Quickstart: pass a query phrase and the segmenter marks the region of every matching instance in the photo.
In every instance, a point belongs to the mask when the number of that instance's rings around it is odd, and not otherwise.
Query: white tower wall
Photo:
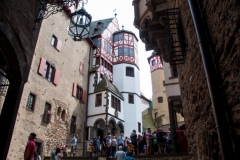
[[[140,79],[139,70],[135,65],[122,63],[121,64],[117,64],[113,66],[113,82],[119,90],[121,92],[129,92],[138,94],[140,97]],[[134,68],[134,77],[132,77],[126,76],[126,67],[130,67]]]
[[[138,129],[138,122],[141,123],[141,132],[142,130],[142,115],[141,110],[142,112],[141,104],[140,91],[140,85],[139,70],[136,66],[131,64],[121,63],[122,64],[117,64],[113,66],[113,82],[116,87],[117,87],[124,97],[123,105],[124,111],[124,122],[125,120],[124,126],[125,136],[130,136],[131,133],[134,128],[139,134]],[[126,67],[130,67],[134,68],[134,77],[126,76]],[[129,99],[128,95],[133,93],[134,97],[134,104],[129,103]]]

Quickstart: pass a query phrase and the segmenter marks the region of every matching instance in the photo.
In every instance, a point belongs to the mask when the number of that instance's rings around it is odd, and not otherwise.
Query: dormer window
[[[98,28],[100,28],[104,25],[103,24],[102,22],[98,22],[97,25]]]
[[[152,60],[152,66],[155,66],[156,65],[156,61],[154,60]]]
[[[94,29],[94,34],[98,34],[99,33],[99,29],[97,28]]]

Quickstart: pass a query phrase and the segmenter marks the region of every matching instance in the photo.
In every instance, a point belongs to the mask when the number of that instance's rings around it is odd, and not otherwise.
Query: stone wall
[[[217,133],[216,131],[209,93],[204,70],[195,31],[189,9],[188,1],[178,0],[168,0],[169,9],[179,7],[181,10],[182,19],[188,44],[186,59],[184,64],[178,66],[180,86],[181,90],[183,105],[183,109],[186,126],[187,137],[189,144],[189,152],[191,155],[191,159],[221,159]],[[209,42],[214,59],[216,68],[219,74],[218,79],[223,90],[223,98],[227,105],[226,106],[227,113],[230,118],[229,122],[233,130],[232,136],[233,142],[236,146],[236,152],[239,153],[240,135],[240,97],[239,99],[240,85],[239,81],[240,75],[240,56],[239,52],[240,46],[240,34],[239,30],[240,24],[240,19],[239,10],[240,6],[239,1],[233,0],[223,0],[221,1],[199,1],[201,11],[202,11],[207,31],[209,34]]]
[[[67,32],[67,28],[70,22],[69,17],[63,12],[52,15],[48,18],[43,20],[36,48],[34,52],[33,62],[32,63],[28,80],[24,87],[14,131],[8,155],[8,160],[19,160],[23,159],[23,154],[28,138],[29,133],[34,132],[36,133],[38,139],[42,140],[42,156],[50,155],[51,151],[55,149],[56,145],[63,143],[69,146],[74,133],[70,133],[71,117],[76,115],[76,132],[78,135],[78,156],[82,154],[84,135],[86,116],[86,107],[87,109],[86,101],[83,103],[72,95],[73,91],[73,84],[77,83],[83,90],[87,91],[90,48],[88,42],[84,41],[78,42],[73,41]],[[50,64],[60,71],[59,81],[57,85],[54,84],[38,73],[41,60],[41,58],[45,58]],[[46,102],[51,104],[51,112],[52,114],[50,123],[43,122],[43,116]],[[34,94],[36,97],[34,110],[30,111],[26,108],[28,97],[30,93]],[[57,37],[62,43],[61,50],[59,51],[50,44],[53,35]],[[84,66],[82,72],[79,71],[81,62]],[[63,117],[59,112],[63,114]]]

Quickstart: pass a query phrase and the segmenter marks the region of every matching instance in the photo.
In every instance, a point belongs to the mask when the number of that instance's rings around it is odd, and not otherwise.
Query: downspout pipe
[[[89,104],[88,106],[89,99],[88,101],[89,87],[89,82],[90,72],[89,72],[91,68],[91,62],[90,64],[91,58],[91,57],[93,50],[91,44],[90,46],[89,56],[88,69],[88,73],[87,77],[88,75],[87,90],[87,96],[86,107],[87,105],[86,110],[85,116],[86,118],[84,124],[84,135],[83,133],[84,137],[83,150],[83,157],[85,153],[85,149],[86,145],[85,147],[86,141],[86,129],[87,123],[88,109]]]
[[[225,108],[222,96],[222,93],[220,85],[215,68],[210,48],[205,30],[205,28],[200,12],[197,1],[195,0],[188,0],[188,2],[195,29],[200,50],[200,53],[202,57],[202,61],[204,68],[207,81],[207,83],[212,104],[212,108],[216,127],[220,149],[222,155],[222,159],[225,160],[235,159],[235,157],[232,140],[230,132],[230,127],[229,127]]]

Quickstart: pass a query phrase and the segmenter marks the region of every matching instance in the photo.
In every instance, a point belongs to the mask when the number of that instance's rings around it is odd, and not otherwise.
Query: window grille
[[[4,72],[0,69],[0,95],[2,96],[6,96],[7,90],[8,90],[9,82],[7,78],[4,76],[6,76]]]
[[[167,9],[166,12],[166,19],[167,17],[166,24],[167,39],[168,47],[168,51],[170,55],[170,64],[173,65],[183,64],[185,59],[187,46],[187,41],[184,32],[181,17],[181,12],[179,8],[175,8],[171,9]]]

